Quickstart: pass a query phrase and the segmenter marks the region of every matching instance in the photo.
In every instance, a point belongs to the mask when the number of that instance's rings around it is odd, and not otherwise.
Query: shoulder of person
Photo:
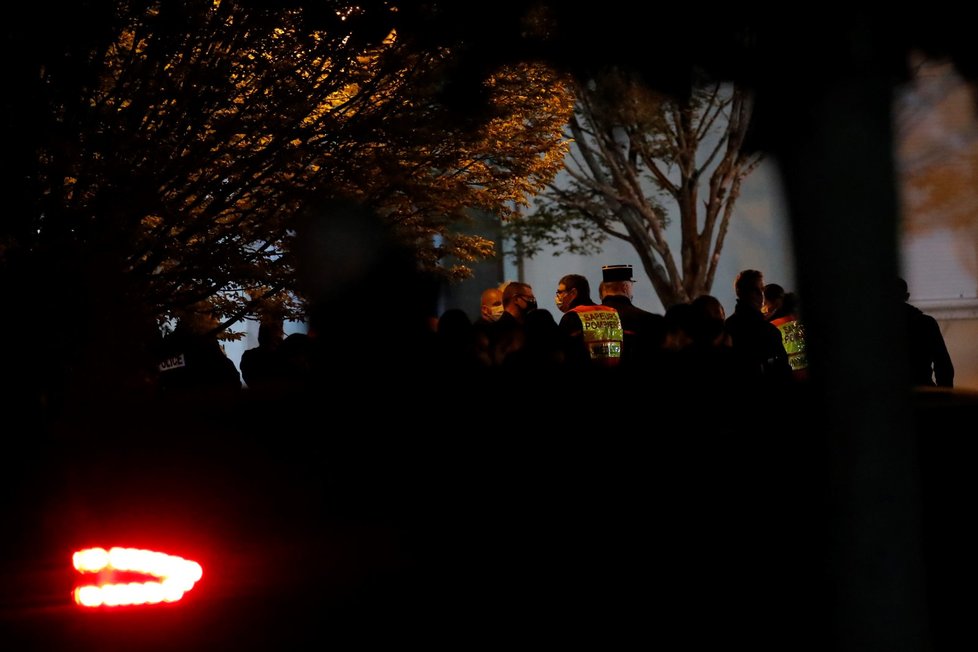
[[[570,326],[577,327],[580,325],[580,319],[579,315],[575,312],[571,310],[563,314],[558,324],[562,327]]]
[[[930,316],[925,313],[919,308],[909,303],[905,302],[904,304],[905,310],[912,318],[920,319],[921,318],[930,318]]]

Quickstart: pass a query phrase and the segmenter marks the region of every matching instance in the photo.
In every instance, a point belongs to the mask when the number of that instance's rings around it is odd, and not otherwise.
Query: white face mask
[[[504,307],[501,305],[497,306],[492,306],[490,309],[490,319],[493,321],[497,321],[502,315],[504,311]]]

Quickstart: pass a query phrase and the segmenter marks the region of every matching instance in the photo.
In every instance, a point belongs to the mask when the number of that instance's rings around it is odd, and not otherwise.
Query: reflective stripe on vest
[[[804,325],[795,317],[790,315],[770,321],[773,325],[777,326],[782,336],[782,341],[789,358],[789,363],[793,372],[807,368],[807,355]]]
[[[623,331],[618,311],[609,306],[595,305],[592,306],[578,306],[570,310],[578,315],[582,325],[582,333],[585,346],[592,361],[614,365],[620,361]]]

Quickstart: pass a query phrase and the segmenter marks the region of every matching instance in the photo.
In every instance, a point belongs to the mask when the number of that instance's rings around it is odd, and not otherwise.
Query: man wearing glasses
[[[612,307],[598,304],[591,299],[589,282],[583,275],[571,274],[563,277],[559,280],[555,296],[555,304],[563,314],[559,323],[560,327],[566,338],[566,359],[571,366],[580,366],[617,367],[620,363],[623,337],[623,330],[618,312]]]

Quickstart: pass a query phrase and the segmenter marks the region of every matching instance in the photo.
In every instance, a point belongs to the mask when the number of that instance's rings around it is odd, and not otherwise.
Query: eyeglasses
[[[532,296],[522,295],[517,295],[516,299],[517,298],[521,298],[528,302],[533,301],[535,301],[535,297],[531,295]]]
[[[558,290],[560,289],[556,290],[555,295],[558,296],[569,292],[575,288],[569,288],[571,289]]]

